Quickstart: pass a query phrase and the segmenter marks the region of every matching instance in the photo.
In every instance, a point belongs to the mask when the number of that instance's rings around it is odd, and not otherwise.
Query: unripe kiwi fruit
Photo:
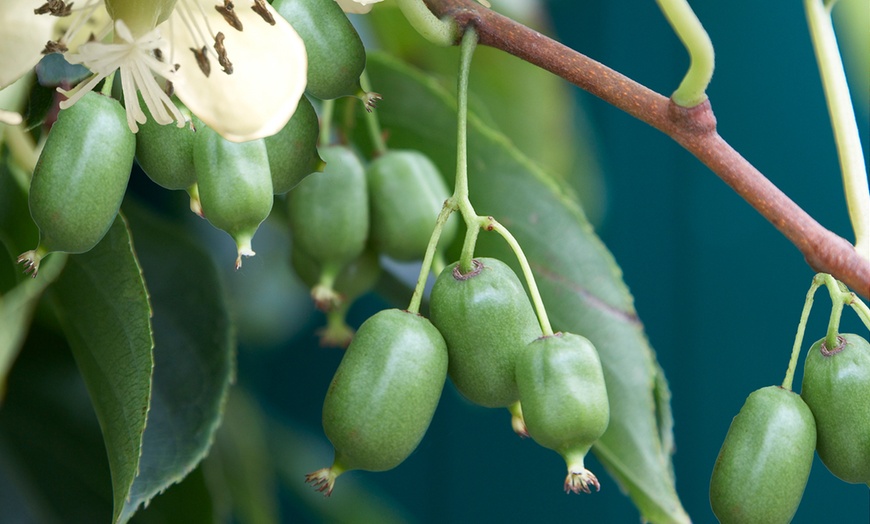
[[[297,106],[295,113],[281,131],[265,139],[268,154],[274,194],[283,194],[295,187],[304,177],[316,171],[322,170],[323,161],[319,157],[316,147],[318,138],[319,126],[317,115],[311,103],[306,97],[302,96]]]
[[[377,250],[397,260],[403,261],[418,260],[423,258],[438,215],[450,194],[448,188],[433,162],[421,152],[410,150],[390,150],[371,162],[366,170],[371,208],[371,236],[373,244]],[[453,216],[443,227],[439,241],[443,245],[449,244],[455,236],[458,224]]]
[[[173,190],[188,189],[196,183],[196,174],[194,164],[194,141],[196,133],[190,124],[180,128],[173,124],[161,125],[148,115],[145,123],[139,125],[139,130],[136,134],[136,159],[141,168],[152,181],[165,188]]]
[[[232,142],[225,139],[212,129],[202,124],[198,129],[194,146],[194,163],[196,171],[198,192],[203,214],[212,225],[228,233],[234,240],[237,246],[236,268],[241,267],[241,256],[254,256],[251,241],[259,226],[269,215],[273,202],[272,182],[265,143],[262,139],[245,142]]]
[[[812,412],[799,395],[782,387],[770,386],[751,393],[730,426],[713,469],[710,487],[710,499],[713,511],[721,523],[758,523],[773,524],[790,522],[800,503],[812,465],[816,440],[816,427]]]
[[[88,93],[74,105],[60,112],[56,121],[49,132],[32,177],[29,196],[30,213],[40,232],[39,246],[23,254],[18,258],[35,277],[41,258],[51,252],[83,253],[90,250],[102,239],[115,219],[126,191],[134,158],[136,141],[126,122],[126,112],[116,100],[94,93]]]
[[[365,248],[369,230],[369,213],[367,189],[364,169],[356,154],[349,148],[342,146],[328,146],[320,149],[320,154],[326,164],[323,172],[314,173],[303,180],[289,193],[287,199],[288,218],[294,244],[311,257],[331,279],[335,278],[344,266],[359,256]]]
[[[323,425],[325,433],[335,448],[335,458],[332,467],[322,469],[308,475],[307,480],[329,495],[338,476],[349,470],[383,471],[396,467],[412,453],[426,432],[438,403],[446,377],[448,355],[444,340],[436,328],[425,318],[418,314],[396,309],[380,311],[363,323],[347,350],[330,384],[323,406]]]
[[[366,58],[364,46],[355,29],[338,4],[333,0],[275,0],[271,6],[292,25],[304,42],[308,58],[307,92],[320,99],[333,99],[344,96],[358,95],[361,91],[359,78],[365,68]]]
[[[542,335],[537,319],[522,285],[511,268],[499,260],[491,258],[473,259],[473,268],[468,274],[462,274],[458,261],[449,265],[438,276],[430,294],[430,313],[432,321],[446,339],[450,357],[449,374],[456,388],[472,402],[488,407],[507,407],[519,399],[515,376],[515,363],[518,353],[524,350],[527,344]]]
[[[589,339],[568,332],[537,338],[516,356],[516,378],[526,431],[537,443],[560,454],[566,461],[568,472],[564,484],[565,492],[590,492],[590,487],[600,488],[597,477],[585,468],[584,459],[593,444],[603,435],[609,424],[609,403],[601,364],[596,350]]]
[[[831,472],[842,480],[852,483],[870,483],[870,343],[860,335],[843,333],[838,336],[838,346],[832,349],[827,347],[824,339],[817,341],[810,349],[805,360],[801,396],[809,406],[815,418],[817,431],[817,451],[822,461]]]

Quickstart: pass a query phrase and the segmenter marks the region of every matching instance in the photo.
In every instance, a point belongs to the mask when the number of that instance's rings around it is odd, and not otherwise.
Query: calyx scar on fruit
[[[362,324],[346,352],[330,384],[323,406],[323,428],[336,451],[333,466],[310,473],[305,479],[327,495],[331,494],[336,478],[344,472],[355,469],[382,471],[394,468],[412,453],[426,432],[440,398],[447,372],[447,348],[438,330],[425,318],[418,314],[396,309],[380,311]]]
[[[135,154],[136,141],[126,122],[126,112],[116,100],[91,92],[74,105],[60,112],[57,120],[50,130],[32,177],[29,198],[30,213],[40,232],[40,239],[36,249],[23,253],[17,260],[25,265],[25,270],[36,276],[41,258],[52,252],[82,253],[90,250],[103,238],[115,219],[126,191]]]

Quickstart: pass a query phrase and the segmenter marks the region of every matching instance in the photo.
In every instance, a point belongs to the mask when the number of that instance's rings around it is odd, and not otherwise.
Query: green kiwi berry
[[[322,169],[322,162],[316,150],[319,128],[317,115],[311,103],[306,97],[302,95],[294,114],[281,131],[265,139],[268,154],[274,194],[283,194],[295,187],[305,176]]]
[[[832,349],[825,346],[825,339],[817,341],[810,349],[805,360],[801,396],[813,412],[817,430],[817,451],[822,461],[831,472],[842,480],[852,483],[870,483],[870,342],[856,334],[840,334],[838,347]]]
[[[241,256],[254,256],[251,241],[260,224],[269,216],[273,202],[272,182],[265,142],[261,139],[242,143],[228,141],[206,125],[198,126],[194,148],[194,163],[196,171],[198,194],[203,214],[212,225],[228,233],[236,242],[238,253],[236,264],[237,270],[241,265]]]
[[[568,472],[564,484],[565,492],[590,492],[590,485],[597,490],[600,486],[596,476],[585,468],[584,459],[593,444],[603,435],[609,424],[609,403],[601,364],[596,350],[589,339],[568,332],[537,338],[516,356],[516,378],[526,431],[539,444],[560,454],[566,461]]]
[[[359,84],[359,78],[365,68],[366,58],[364,46],[358,34],[338,4],[333,0],[275,0],[271,6],[290,23],[304,41],[308,57],[308,80],[306,91],[317,98],[328,99],[357,95],[362,91]]]
[[[489,407],[505,407],[517,402],[519,395],[515,378],[515,363],[518,353],[526,348],[527,344],[542,335],[537,319],[522,285],[511,268],[499,260],[491,258],[481,258],[473,260],[473,271],[463,275],[457,262],[446,267],[437,278],[430,295],[430,312],[432,321],[446,339],[450,357],[449,374],[456,388],[472,402]]]
[[[397,260],[406,261],[423,259],[437,217],[450,194],[448,188],[433,162],[420,152],[411,150],[392,150],[385,153],[369,164],[366,172],[368,181],[371,206],[371,235],[374,246],[381,252]],[[455,236],[458,224],[454,218],[447,222],[442,230],[440,241],[443,245],[449,244]]]
[[[38,247],[21,255],[17,260],[25,265],[25,270],[36,276],[41,258],[51,252],[83,253],[90,250],[103,238],[115,219],[126,191],[134,158],[136,141],[126,122],[126,112],[116,100],[94,93],[88,93],[74,105],[61,111],[49,133],[33,174],[29,196],[29,206],[32,218],[41,231]]]
[[[314,173],[300,182],[287,196],[288,222],[293,235],[294,246],[306,253],[321,269],[321,282],[331,285],[343,267],[361,255],[366,246],[369,230],[369,213],[367,189],[364,169],[356,154],[349,148],[342,146],[328,146],[320,149],[320,154],[326,164],[323,172]]]
[[[816,427],[812,412],[800,396],[789,390],[776,386],[769,386],[751,393],[730,426],[713,469],[710,487],[710,499],[713,511],[721,523],[760,523],[773,524],[790,522],[802,498],[813,460],[816,441]]]
[[[139,130],[136,134],[136,159],[142,169],[151,180],[164,188],[174,190],[187,189],[196,183],[196,174],[194,164],[194,139],[196,135],[191,125],[186,125],[180,128],[174,125],[161,125],[148,115],[145,123],[139,125]]]
[[[332,466],[309,474],[307,480],[329,495],[338,476],[349,470],[385,471],[396,467],[414,451],[427,430],[440,398],[446,376],[448,355],[444,340],[436,328],[425,318],[418,314],[396,309],[380,311],[363,323],[347,350],[330,384],[323,406],[323,425],[325,433],[335,448],[335,458]]]

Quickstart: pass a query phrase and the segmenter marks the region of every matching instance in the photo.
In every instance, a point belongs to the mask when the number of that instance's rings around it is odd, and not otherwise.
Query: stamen
[[[75,9],[78,13],[62,36],[57,42],[69,42],[73,41],[80,30],[93,16],[95,11],[103,4],[103,0],[89,0],[82,9]],[[101,32],[102,35],[100,39],[104,38],[112,28],[111,24],[106,24]],[[72,7],[72,3],[68,5]]]
[[[223,71],[228,75],[233,73],[233,66],[228,58],[224,43],[225,36],[222,32],[218,32],[215,38],[214,48],[218,55],[219,64],[223,67]]]
[[[243,31],[243,24],[234,11],[234,5],[231,0],[224,0],[224,6],[215,6],[215,8],[223,17],[230,26],[239,31]]]
[[[58,17],[65,17],[70,15],[74,1],[67,6],[63,0],[47,0],[47,2],[38,8],[33,10],[36,15],[49,14]]]
[[[252,6],[252,10],[259,15],[269,24],[274,26],[276,22],[270,11],[266,7],[264,0],[254,0],[254,4]]]
[[[195,42],[205,50],[204,54],[207,52],[215,53],[207,47],[207,42],[215,39],[210,36],[214,34],[211,28],[206,13],[198,1],[194,3],[199,8],[200,17],[195,16],[187,2],[183,0],[180,0],[176,6],[176,11],[179,15],[188,32],[193,38]],[[205,22],[205,32],[199,23],[200,20]],[[199,51],[192,49],[196,54]],[[214,57],[218,58],[216,53]],[[200,58],[197,58],[198,63]]]
[[[66,45],[62,42],[58,41],[48,41],[45,46],[45,47],[40,54],[46,55],[54,53],[65,53],[68,49]]]
[[[163,54],[159,47],[165,44],[156,30],[135,39],[122,20],[116,20],[115,25],[115,33],[118,40],[114,43],[102,43],[98,42],[83,44],[78,53],[66,57],[70,63],[82,63],[95,73],[85,82],[81,83],[70,91],[57,90],[69,98],[60,103],[62,110],[70,107],[106,77],[119,71],[125,100],[127,123],[133,132],[138,131],[138,124],[144,123],[147,118],[139,103],[140,93],[154,120],[162,125],[176,120],[181,128],[186,124],[184,116],[162,89],[154,75],[168,79],[175,70],[154,57]]]
[[[189,49],[194,53],[197,64],[200,69],[206,77],[210,77],[210,62],[206,54],[208,50],[207,46],[204,46],[199,50],[192,48]]]

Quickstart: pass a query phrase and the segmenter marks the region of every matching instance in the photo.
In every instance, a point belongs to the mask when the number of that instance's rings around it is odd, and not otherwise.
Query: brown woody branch
[[[483,7],[473,0],[425,0],[430,9],[440,18],[449,17],[457,21],[460,36],[471,25],[478,33],[481,44],[500,49],[555,74],[668,135],[699,159],[772,224],[799,249],[813,270],[830,274],[866,298],[870,298],[870,262],[859,256],[851,243],[822,226],[780,190],[727,143],[716,131],[716,120],[709,101],[690,109],[679,107],[668,98],[655,92],[598,62],[551,39],[519,23]]]

